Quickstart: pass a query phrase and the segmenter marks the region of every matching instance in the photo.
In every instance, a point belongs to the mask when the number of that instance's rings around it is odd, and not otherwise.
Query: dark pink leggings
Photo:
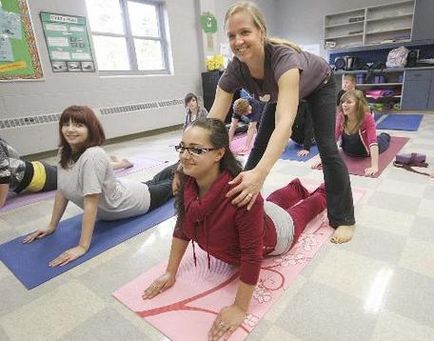
[[[274,203],[287,211],[293,219],[294,225],[294,232],[292,245],[296,242],[310,221],[326,208],[326,196],[323,184],[314,191],[313,193],[309,194],[308,190],[302,185],[298,179],[295,179],[284,187],[275,191],[268,196],[266,200]],[[299,201],[300,203],[296,205]]]

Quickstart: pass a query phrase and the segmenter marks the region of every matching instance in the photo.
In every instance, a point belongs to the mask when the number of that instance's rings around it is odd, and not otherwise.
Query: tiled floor
[[[390,165],[378,179],[351,176],[353,186],[366,189],[366,194],[356,207],[357,231],[352,243],[342,245],[326,244],[251,334],[248,340],[351,340],[362,341],[434,340],[434,180],[398,169]],[[164,335],[139,318],[111,296],[113,291],[156,264],[167,259],[174,219],[145,232],[56,278],[30,291],[26,290],[4,265],[0,263],[0,340],[163,340]],[[49,223],[52,201],[45,201],[0,215],[0,243]],[[107,152],[126,157],[141,153],[174,162],[178,156],[170,146],[179,141],[180,130],[107,146]],[[295,177],[321,180],[322,172],[309,169],[309,164],[279,160],[266,182],[264,193],[268,193]],[[418,132],[389,132],[393,135],[411,137],[404,150],[427,153],[428,161],[434,165],[434,115],[426,115]],[[133,174],[130,178],[147,179],[160,168]],[[67,209],[65,217],[77,214],[80,210],[72,206]]]

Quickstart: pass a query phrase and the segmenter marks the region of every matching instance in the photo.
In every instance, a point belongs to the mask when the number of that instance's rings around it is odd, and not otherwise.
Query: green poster
[[[87,31],[86,21],[85,17],[65,15],[45,12],[41,12],[40,15],[43,29],[46,41],[53,72],[91,72],[95,71],[93,56]]]
[[[43,75],[33,31],[32,25],[26,0],[0,0],[0,80],[31,79],[40,79]]]

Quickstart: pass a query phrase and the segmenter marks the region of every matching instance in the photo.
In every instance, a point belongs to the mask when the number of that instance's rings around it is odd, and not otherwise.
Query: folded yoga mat
[[[62,267],[49,268],[48,263],[64,251],[77,245],[80,238],[82,215],[61,221],[55,233],[26,245],[22,243],[24,236],[20,237],[0,245],[0,259],[23,284],[27,289],[31,289],[94,257],[103,252],[140,233],[162,222],[175,214],[173,199],[162,206],[144,215],[115,221],[97,221],[95,228],[91,246],[86,254],[74,261]]]
[[[50,199],[54,197],[55,191],[48,191],[50,192],[27,193],[23,193],[18,195],[14,193],[9,194],[5,205],[0,209],[0,213],[15,209],[24,206],[37,202]],[[129,159],[134,165],[133,167],[126,169],[122,169],[114,172],[116,176],[124,176],[147,169],[148,169],[167,162],[167,161],[152,159],[144,157],[134,157]]]
[[[384,152],[379,155],[379,170],[373,177],[378,178],[386,167],[394,160],[396,155],[402,148],[407,142],[410,138],[392,136],[391,139],[389,148]],[[371,162],[370,157],[359,157],[361,158],[347,156],[341,149],[340,153],[343,159],[347,166],[349,173],[351,174],[364,176],[364,170],[371,166]],[[321,166],[317,168],[321,170]]]
[[[251,144],[247,151],[241,151],[241,150],[245,145],[247,137],[247,134],[241,134],[233,138],[230,144],[230,148],[232,152],[236,155],[244,155],[249,154],[253,146],[256,135],[252,138]]]
[[[303,157],[299,157],[296,153],[304,148],[302,146],[297,144],[292,141],[289,141],[289,143],[280,157],[280,159],[286,160],[305,161],[310,160],[310,159],[318,154],[318,149],[316,145],[313,145],[310,149],[310,151],[308,155]]]
[[[401,130],[408,131],[417,131],[419,127],[422,120],[423,116],[422,114],[405,114],[399,113],[401,114],[390,114],[380,122],[377,125],[377,129]]]
[[[180,266],[175,285],[170,289],[151,300],[144,301],[141,297],[144,290],[159,276],[164,273],[166,264],[162,263],[146,272],[113,293],[113,296],[172,340],[187,340],[192,341],[207,340],[207,334],[221,308],[232,304],[238,287],[238,269],[214,258],[211,259],[211,267],[209,271],[206,253],[196,247],[197,261],[197,268],[194,263],[190,246]],[[247,316],[242,325],[231,335],[230,340],[244,340],[283,292],[289,287],[296,277],[315,255],[323,243],[327,241],[333,232],[327,221],[325,211],[309,224],[297,243],[289,252],[284,255],[273,257],[267,257],[263,262],[259,280],[254,292]],[[353,189],[353,194],[356,203],[363,195],[363,190]]]

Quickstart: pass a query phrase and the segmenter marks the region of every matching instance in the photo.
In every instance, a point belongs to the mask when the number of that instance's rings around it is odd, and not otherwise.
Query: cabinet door
[[[413,29],[412,40],[415,41],[421,40],[434,39],[434,22],[433,18],[434,8],[434,0],[417,0],[416,3],[414,16],[413,21]]]
[[[401,109],[406,110],[426,110],[427,107],[429,94],[430,90],[431,80],[425,80],[405,80],[403,89]]]

